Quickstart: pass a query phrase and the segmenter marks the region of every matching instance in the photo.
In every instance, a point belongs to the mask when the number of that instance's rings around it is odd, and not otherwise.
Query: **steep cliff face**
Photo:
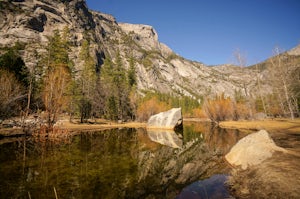
[[[65,27],[70,28],[70,38],[72,45],[69,55],[72,60],[75,64],[75,68],[80,68],[79,54],[82,41],[87,35],[90,39],[90,51],[96,61],[98,70],[100,68],[106,56],[115,59],[117,52],[120,52],[125,69],[129,67],[129,58],[134,57],[138,84],[138,89],[143,90],[156,90],[165,93],[175,93],[179,95],[191,96],[197,98],[223,92],[227,95],[233,96],[236,91],[240,91],[244,95],[248,95],[255,87],[257,78],[263,78],[262,75],[257,75],[255,70],[242,68],[226,65],[213,67],[209,67],[201,63],[191,61],[179,56],[164,44],[159,42],[158,35],[154,28],[148,25],[121,23],[117,23],[113,16],[89,10],[84,0],[18,0],[10,1],[1,1],[0,26],[0,47],[11,46],[17,41],[22,42],[27,44],[23,53],[23,58],[26,64],[29,68],[38,61],[34,53],[34,49],[41,53],[48,41],[47,37],[51,35],[55,29],[61,30]]]
[[[27,66],[29,67],[33,65],[38,61],[36,56],[34,56],[34,49],[39,53],[43,52],[48,41],[48,37],[52,35],[54,30],[58,30],[62,31],[65,27],[69,27],[70,33],[71,48],[69,54],[69,55],[74,63],[78,63],[78,55],[80,51],[81,42],[87,32],[92,39],[93,43],[91,51],[99,56],[103,56],[103,49],[101,43],[103,37],[102,33],[103,31],[102,27],[95,23],[94,17],[87,7],[85,1],[81,0],[69,0],[71,1],[57,0],[50,1],[46,0],[17,0],[15,1],[7,1],[1,2],[1,7],[0,36],[0,47],[9,46],[13,46],[16,42],[25,43],[26,45],[22,56]]]
[[[4,1],[1,6],[1,18],[3,19],[1,22],[1,45],[13,45],[17,41],[26,43],[39,42],[47,42],[47,36],[50,36],[55,29],[61,30],[63,27],[68,26],[72,29],[76,29],[77,32],[96,27],[93,20],[83,1],[78,1],[65,2],[61,1],[41,1],[25,0],[23,1]]]

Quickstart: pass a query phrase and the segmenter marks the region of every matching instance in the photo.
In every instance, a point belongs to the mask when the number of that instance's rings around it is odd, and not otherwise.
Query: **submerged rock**
[[[150,117],[147,124],[147,128],[169,129],[173,129],[173,130],[182,128],[183,122],[182,113],[181,108],[174,108],[168,111],[162,112],[158,114],[154,115]]]
[[[248,166],[258,165],[259,164],[263,161],[271,157],[274,152],[276,151],[280,151],[285,152],[286,150],[282,148],[277,146],[269,135],[267,131],[263,130],[260,130],[260,131],[249,135],[241,139],[230,151],[225,157],[225,158],[231,165],[236,166],[241,166],[243,170],[247,169]]]

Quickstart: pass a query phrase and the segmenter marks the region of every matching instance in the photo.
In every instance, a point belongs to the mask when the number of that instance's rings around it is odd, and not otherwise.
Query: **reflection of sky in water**
[[[227,179],[227,176],[222,174],[217,174],[219,175],[214,175],[208,179],[207,179],[201,181],[197,181],[191,184],[184,188],[181,192],[176,198],[177,199],[204,199],[202,198],[208,199],[206,198],[213,199],[218,199],[229,198],[231,197],[226,188],[224,184]]]

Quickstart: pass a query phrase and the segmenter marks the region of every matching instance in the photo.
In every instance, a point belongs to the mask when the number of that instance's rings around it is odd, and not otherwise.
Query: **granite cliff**
[[[31,67],[39,60],[32,54],[36,49],[38,53],[42,53],[48,41],[48,36],[52,35],[54,30],[63,30],[64,27],[68,27],[70,31],[70,39],[72,46],[69,53],[70,57],[75,64],[75,68],[80,68],[79,54],[81,45],[84,38],[89,37],[90,43],[90,52],[96,61],[96,66],[97,70],[101,69],[104,59],[108,57],[115,59],[117,53],[120,52],[125,70],[129,68],[129,58],[133,57],[135,61],[136,72],[137,76],[137,86],[139,90],[155,90],[164,93],[174,93],[199,99],[203,96],[215,95],[217,93],[224,93],[229,96],[233,96],[235,92],[239,92],[245,96],[255,92],[257,79],[264,79],[265,73],[258,73],[254,68],[242,68],[231,65],[210,66],[197,62],[188,60],[180,56],[174,52],[167,46],[159,41],[158,35],[154,28],[148,25],[121,23],[117,22],[113,16],[99,12],[93,11],[88,8],[84,0],[7,0],[1,1],[0,24],[0,47],[11,46],[18,42],[25,43],[26,45],[22,55],[27,67]],[[268,90],[268,85],[263,89]]]

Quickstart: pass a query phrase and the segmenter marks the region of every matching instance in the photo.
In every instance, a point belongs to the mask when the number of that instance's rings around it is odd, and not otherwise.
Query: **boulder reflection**
[[[156,130],[150,129],[152,130],[147,130],[147,133],[150,139],[153,141],[161,144],[167,146],[174,148],[181,148],[183,144],[183,142],[181,138],[179,138],[178,134],[177,134],[173,131],[160,130]]]
[[[177,132],[170,130],[151,129],[147,129],[147,134],[151,141],[167,146],[174,148],[182,148],[183,146],[191,144],[192,142],[199,141],[204,142],[212,150],[216,150],[223,153],[227,153],[236,142],[246,135],[245,133],[241,133],[238,129],[223,129],[215,126],[210,123],[206,122],[200,123],[189,122],[186,123],[182,132]]]
[[[148,131],[144,128],[136,129],[115,129],[103,131],[83,132],[71,137],[69,141],[60,143],[52,142],[37,142],[33,137],[23,141],[7,143],[0,145],[0,198],[27,198],[29,192],[32,198],[53,198],[53,188],[54,186],[60,198],[175,198],[186,186],[205,178],[208,178],[215,174],[226,173],[228,169],[223,156],[243,135],[237,131],[231,131],[214,128],[208,123],[185,123],[183,131],[179,133],[172,131]]]

